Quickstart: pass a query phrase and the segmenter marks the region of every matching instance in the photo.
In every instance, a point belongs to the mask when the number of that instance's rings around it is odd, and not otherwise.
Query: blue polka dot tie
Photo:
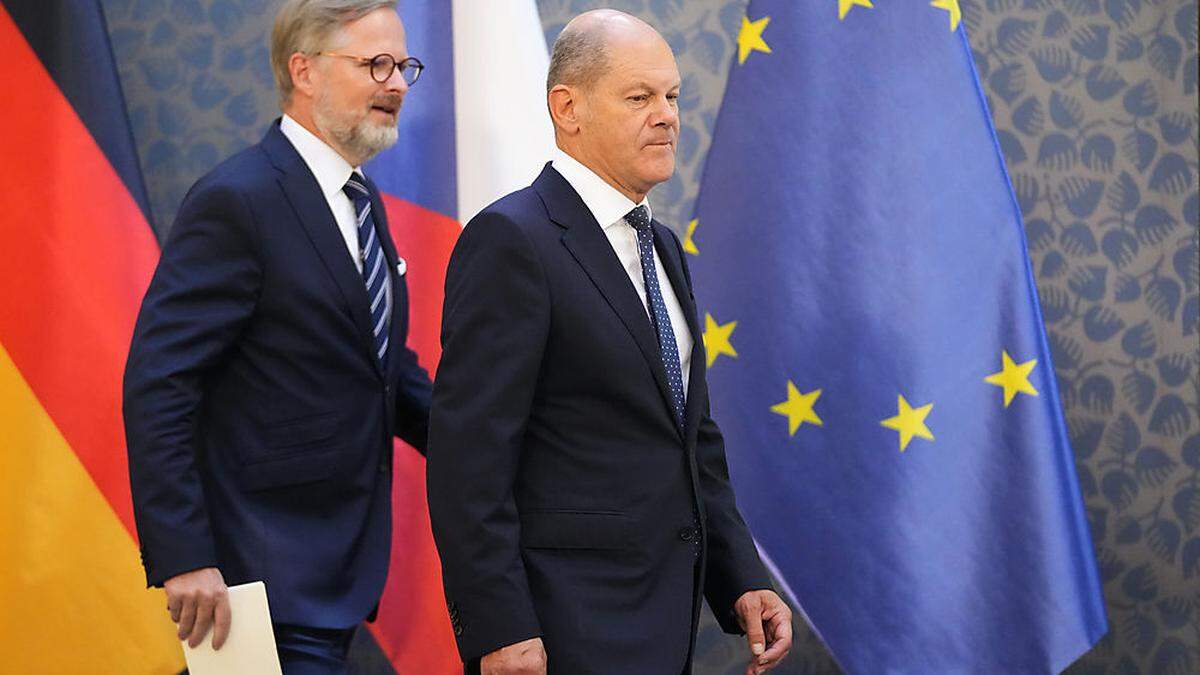
[[[360,181],[353,175],[342,189],[353,203],[357,218],[357,228],[361,259],[363,263],[362,274],[370,303],[372,329],[375,350],[381,364],[386,364],[388,345],[388,303],[386,297],[386,284],[389,277],[387,267],[371,213],[370,193],[364,183]]]
[[[668,313],[659,284],[654,261],[654,250],[653,235],[648,210],[645,206],[638,206],[624,217],[626,222],[636,230],[638,247],[650,316],[658,337],[661,353],[671,395],[671,402],[676,423],[682,428],[683,422],[685,397],[678,348]]]

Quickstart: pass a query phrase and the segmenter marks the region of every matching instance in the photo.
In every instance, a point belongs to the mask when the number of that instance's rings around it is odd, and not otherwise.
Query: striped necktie
[[[355,207],[360,259],[362,263],[362,275],[370,302],[370,311],[375,350],[381,364],[386,365],[386,360],[388,345],[388,314],[386,286],[389,277],[386,264],[371,212],[370,194],[367,187],[356,174],[352,174],[343,189]]]

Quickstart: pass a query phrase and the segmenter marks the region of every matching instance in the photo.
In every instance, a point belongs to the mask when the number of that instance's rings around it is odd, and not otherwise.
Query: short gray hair
[[[547,78],[547,93],[559,84],[574,85],[589,88],[598,80],[607,63],[608,55],[605,38],[602,30],[585,29],[569,26],[559,34],[554,43]]]
[[[270,60],[281,104],[285,105],[290,102],[294,87],[289,68],[290,57],[296,52],[312,54],[322,50],[336,33],[344,26],[378,9],[384,8],[395,9],[398,0],[285,0],[276,15],[270,42]]]

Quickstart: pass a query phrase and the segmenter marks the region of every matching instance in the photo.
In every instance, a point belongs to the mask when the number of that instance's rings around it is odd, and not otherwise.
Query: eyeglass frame
[[[327,51],[320,51],[313,54],[313,56],[330,56],[350,59],[368,67],[372,80],[381,84],[386,83],[395,71],[399,69],[406,84],[411,87],[417,82],[425,66],[417,57],[409,56],[399,61],[392,55],[388,53],[381,53],[371,57],[360,56]],[[393,67],[383,79],[377,78],[375,74],[375,61],[385,56],[392,61]],[[403,77],[405,64],[415,65],[416,73],[411,82]]]

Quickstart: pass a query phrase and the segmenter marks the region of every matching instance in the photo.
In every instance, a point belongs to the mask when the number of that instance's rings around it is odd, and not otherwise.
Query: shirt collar
[[[644,197],[640,204],[635,203],[601,178],[592,170],[557,147],[553,155],[552,165],[575,190],[601,227],[606,230],[622,222],[625,215],[641,204],[650,211],[649,201]]]
[[[337,194],[341,193],[352,173],[357,172],[361,177],[361,170],[352,166],[334,149],[288,115],[284,114],[280,123],[280,130],[290,141],[315,177],[323,194],[327,200]]]

